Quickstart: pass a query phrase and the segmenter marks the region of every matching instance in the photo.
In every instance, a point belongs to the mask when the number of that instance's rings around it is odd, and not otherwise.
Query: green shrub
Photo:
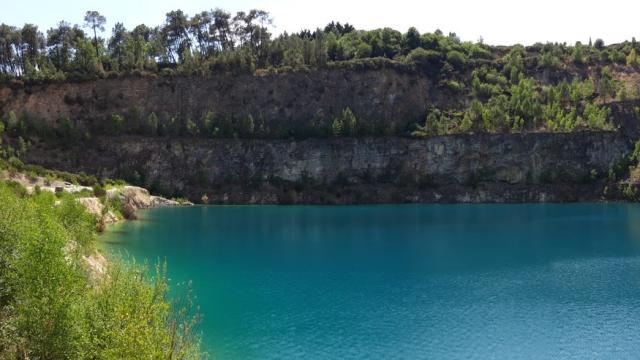
[[[120,114],[114,113],[111,117],[111,128],[112,132],[114,135],[118,135],[122,133],[124,129],[124,125],[125,121],[124,117]]]
[[[420,69],[428,73],[432,74],[436,74],[442,66],[443,57],[441,53],[433,50],[426,50],[422,48],[418,48],[411,51],[408,55],[406,59],[407,62],[416,64]]]
[[[466,56],[462,53],[458,51],[454,50],[447,52],[447,56],[446,60],[458,70],[461,70],[465,67],[468,60]]]
[[[122,265],[115,261],[111,262],[107,274],[93,279],[82,257],[92,249],[95,236],[95,220],[70,196],[62,196],[59,202],[53,194],[45,192],[32,196],[16,195],[10,187],[0,183],[0,237],[0,334],[0,353],[3,358],[58,359],[119,359],[140,358],[151,359],[166,358],[197,359],[203,356],[199,350],[199,341],[194,331],[197,320],[190,305],[176,307],[169,299],[165,268],[158,267],[155,278],[147,278],[147,269],[132,265]]]
[[[93,187],[93,195],[96,197],[102,198],[102,197],[106,196],[106,191],[104,187],[102,185],[98,184]]]

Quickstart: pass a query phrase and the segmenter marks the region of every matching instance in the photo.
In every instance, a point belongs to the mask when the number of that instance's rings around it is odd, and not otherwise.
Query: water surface
[[[141,220],[114,226],[103,238],[109,251],[125,251],[139,259],[167,259],[172,283],[191,281],[203,314],[204,345],[215,359],[579,359],[591,358],[636,359],[640,353],[640,206],[629,204],[560,204],[552,205],[421,205],[329,207],[277,206],[200,207],[141,211]]]

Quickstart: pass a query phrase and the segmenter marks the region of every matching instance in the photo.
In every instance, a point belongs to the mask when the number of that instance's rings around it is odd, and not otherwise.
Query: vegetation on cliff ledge
[[[76,128],[74,119],[60,118],[55,129],[47,128],[30,114],[0,113],[7,128],[21,135],[37,132],[39,136],[53,135],[58,138],[81,139],[96,134],[139,134],[159,136],[274,138],[292,137],[367,136],[405,135],[422,136],[471,132],[572,131],[588,129],[613,129],[607,103],[639,98],[638,80],[628,75],[637,71],[640,47],[635,40],[606,46],[601,39],[585,44],[538,43],[531,46],[490,46],[482,42],[462,42],[455,33],[444,34],[440,31],[420,34],[414,27],[404,33],[388,28],[367,31],[358,30],[349,24],[331,23],[320,29],[276,36],[270,33],[272,20],[267,12],[260,10],[231,14],[219,8],[189,16],[180,10],[168,12],[164,24],[153,27],[142,24],[129,31],[120,23],[115,23],[108,38],[99,37],[108,20],[95,11],[88,11],[84,19],[89,35],[79,26],[64,22],[42,34],[36,25],[26,24],[22,28],[0,24],[0,77],[15,87],[54,81],[71,81],[128,76],[209,76],[222,73],[264,75],[325,69],[349,69],[353,70],[391,68],[429,78],[440,92],[456,100],[447,105],[431,106],[424,115],[424,120],[405,128],[394,128],[392,122],[374,125],[348,108],[337,110],[343,114],[319,122],[311,118],[305,129],[269,128],[259,114],[224,114],[209,108],[196,118],[182,118],[178,115],[134,108],[122,113],[114,113],[91,129]],[[68,103],[83,102],[80,98],[68,98]],[[351,116],[346,124],[345,115]]]
[[[113,261],[101,273],[90,266],[92,256],[97,256],[94,248],[96,221],[71,197],[44,192],[28,195],[23,189],[0,182],[0,288],[0,359],[107,359],[154,358],[177,359],[201,358],[198,340],[193,330],[196,320],[191,313],[191,305],[187,303],[179,306],[169,300],[164,267],[158,267],[155,278],[149,278],[145,268]]]

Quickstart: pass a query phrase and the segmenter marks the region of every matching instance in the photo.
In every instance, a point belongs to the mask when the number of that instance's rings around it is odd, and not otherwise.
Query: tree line
[[[129,30],[121,23],[115,23],[106,38],[107,19],[95,10],[86,12],[83,26],[62,22],[43,33],[36,25],[26,24],[22,28],[0,24],[0,79],[36,82],[99,78],[134,74],[187,75],[206,75],[216,72],[248,73],[253,74],[329,67],[365,68],[389,66],[427,74],[437,87],[461,103],[427,112],[426,123],[417,125],[413,134],[435,134],[474,131],[570,130],[588,127],[607,128],[608,114],[585,105],[596,97],[601,103],[638,97],[638,88],[615,80],[609,68],[637,68],[639,46],[635,40],[607,46],[602,39],[572,45],[551,43],[528,46],[494,47],[482,42],[464,42],[454,33],[445,34],[438,30],[431,33],[421,33],[414,27],[404,33],[388,28],[366,31],[334,21],[321,28],[274,36],[270,31],[273,22],[268,12],[256,9],[232,14],[221,9],[215,9],[190,16],[179,10],[168,12],[162,25],[151,27],[143,24]],[[394,135],[412,134],[412,129],[388,129],[371,125],[367,120],[352,112],[337,114],[321,123],[295,124],[298,128],[269,128],[257,114],[243,114],[236,118],[228,114],[204,114],[198,119],[181,119],[172,114],[145,114],[130,108],[129,113],[113,114],[96,129],[74,128],[74,119],[60,119],[56,132],[77,137],[86,135],[85,129],[95,134],[144,134],[174,136],[238,137],[300,137]],[[578,82],[592,83],[593,93],[580,101],[561,101],[550,88],[557,87],[565,95],[567,86],[573,84],[573,75]],[[47,131],[30,114],[2,114],[7,127],[26,134],[25,129]],[[547,70],[559,78],[542,81],[534,75]],[[354,117],[358,126],[350,125]]]
[[[106,28],[107,19],[95,10],[86,12],[82,26],[63,21],[45,32],[41,31],[36,24],[27,24],[21,27],[0,24],[0,72],[6,77],[23,77],[29,79],[62,79],[70,75],[83,75],[104,76],[107,72],[140,71],[157,71],[180,68],[197,71],[197,67],[211,69],[239,69],[252,70],[258,68],[307,65],[322,66],[329,60],[346,60],[356,58],[383,56],[391,58],[402,51],[406,52],[416,46],[415,33],[411,32],[404,37],[400,32],[386,29],[376,32],[359,33],[352,25],[332,22],[324,28],[313,31],[304,30],[296,34],[283,34],[274,38],[269,30],[272,20],[268,12],[261,10],[240,11],[233,15],[221,8],[189,16],[180,10],[168,12],[163,25],[152,27],[142,24],[128,30],[122,23],[115,23],[108,38],[101,37]]]
[[[452,72],[464,70],[469,61],[478,62],[504,59],[504,49],[485,45],[481,38],[476,42],[462,42],[455,33],[444,34],[440,31],[422,34],[412,27],[405,33],[389,28],[368,31],[358,30],[350,24],[332,22],[321,28],[274,36],[271,32],[272,19],[268,12],[256,9],[231,13],[221,9],[215,9],[190,16],[181,10],[169,11],[160,26],[139,25],[129,30],[121,22],[115,22],[108,33],[107,19],[97,11],[86,11],[82,26],[63,21],[44,32],[35,24],[26,24],[21,27],[0,24],[0,77],[7,79],[19,77],[29,81],[58,80],[112,76],[134,72],[201,74],[216,71],[253,72],[257,69],[295,69],[303,67],[323,67],[332,62],[342,62],[357,59],[383,58],[416,64],[433,75],[442,72],[446,75]],[[638,67],[638,46],[635,40],[612,46],[605,46],[604,41],[599,39],[586,45],[579,42],[572,46],[565,44],[536,44],[526,48],[527,56],[533,58],[539,67],[552,68],[570,62],[579,65],[595,62],[625,64]]]

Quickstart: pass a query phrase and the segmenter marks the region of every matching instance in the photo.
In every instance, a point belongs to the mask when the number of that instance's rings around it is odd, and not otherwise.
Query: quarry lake
[[[640,348],[640,206],[632,204],[592,204],[496,205],[404,205],[328,207],[310,206],[219,206],[157,209],[139,212],[140,220],[114,225],[103,237],[103,243],[109,253],[128,253],[140,261],[166,259],[172,285],[190,280],[204,319],[199,329],[203,332],[203,344],[212,358],[225,359],[532,359],[637,358]]]

